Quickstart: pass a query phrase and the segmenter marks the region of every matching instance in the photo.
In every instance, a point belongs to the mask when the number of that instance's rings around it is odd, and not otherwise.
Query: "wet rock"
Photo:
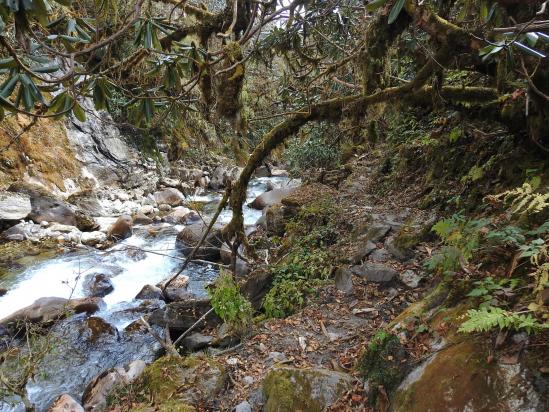
[[[162,203],[164,204],[159,204],[158,209],[163,212],[169,212],[172,208],[173,207],[168,204]]]
[[[173,209],[168,215],[164,216],[163,221],[172,224],[186,224],[194,220],[198,220],[199,218],[198,214],[194,211],[182,206],[180,206]]]
[[[185,256],[189,255],[193,249],[200,241],[207,229],[209,223],[200,221],[185,227],[176,237],[176,247],[182,251]],[[221,237],[221,233],[222,225],[216,223],[209,233],[201,247],[197,251],[194,258],[215,261],[220,258],[220,250],[222,242]]]
[[[165,204],[173,207],[182,205],[185,200],[184,196],[178,189],[172,188],[167,188],[160,191],[154,192],[153,196],[155,200],[158,205]]]
[[[0,191],[0,221],[20,220],[26,218],[30,214],[32,209],[31,206],[30,196],[22,193],[16,193],[4,191]]]
[[[191,292],[185,287],[184,288],[172,287],[171,286],[166,289],[165,294],[167,302],[174,302],[188,300],[196,299],[196,295]]]
[[[56,297],[44,297],[37,300],[30,305],[17,311],[0,321],[0,325],[4,326],[26,322],[39,323],[48,323],[62,318],[68,315],[72,311],[79,313],[85,312],[90,313],[96,312],[103,304],[102,300],[97,298],[90,298],[74,299],[70,300]]]
[[[468,339],[446,347],[412,370],[398,388],[392,400],[392,410],[397,412],[451,411],[525,412],[545,410],[541,398],[532,382],[528,378],[528,371],[519,363],[512,365],[506,365],[495,362],[485,362],[493,349],[488,341],[474,340]]]
[[[0,287],[0,297],[6,295],[8,291],[6,288]]]
[[[126,256],[131,259],[131,260],[136,262],[139,261],[146,259],[147,255],[147,252],[141,249],[130,247],[126,252]]]
[[[205,335],[198,333],[192,333],[184,338],[181,342],[186,349],[190,351],[197,351],[206,347],[210,345],[214,339],[212,336]]]
[[[136,213],[133,218],[133,224],[144,225],[152,224],[153,223],[153,219],[147,216],[140,211]]]
[[[87,291],[89,296],[94,297],[103,297],[107,295],[113,291],[114,287],[111,281],[107,275],[103,274],[91,274],[86,282],[85,281],[84,287]]]
[[[107,235],[110,240],[122,240],[132,236],[133,222],[129,215],[121,215],[117,220],[109,229]]]
[[[408,287],[411,288],[417,288],[422,279],[422,276],[418,275],[414,270],[406,270],[406,271],[399,273],[399,277],[400,281]]]
[[[267,375],[263,383],[263,392],[265,399],[264,412],[281,412],[292,411],[315,412],[328,409],[339,397],[352,388],[353,379],[350,375],[321,368],[309,369],[301,369],[289,367],[274,367]]]
[[[397,274],[395,270],[385,265],[378,263],[366,263],[359,266],[355,266],[351,267],[351,271],[356,275],[364,278],[369,281],[379,283],[387,283],[392,281]]]
[[[352,257],[351,262],[351,263],[356,264],[355,265],[360,263],[371,253],[375,250],[377,249],[377,248],[376,244],[371,241],[366,241],[359,246],[356,254]]]
[[[238,404],[235,408],[235,412],[252,412],[252,408],[249,402],[247,401],[242,401],[242,402]]]
[[[266,166],[265,165],[257,167],[254,173],[255,177],[269,177],[271,176],[271,172],[269,168]]]
[[[107,236],[105,233],[98,231],[94,231],[92,232],[83,232],[80,239],[82,244],[84,244],[90,246],[94,246],[107,240]]]
[[[59,396],[48,409],[47,412],[85,412],[82,406],[68,394],[64,394]]]
[[[148,215],[154,213],[154,205],[146,204],[141,207],[139,211],[141,214]]]
[[[158,287],[153,285],[145,285],[137,295],[136,295],[135,299],[140,300],[152,300],[157,299],[162,300],[163,298],[162,290]]]
[[[27,217],[37,223],[42,221],[55,222],[75,226],[77,225],[74,209],[67,203],[55,197],[44,188],[38,185],[24,182],[15,182],[8,189],[9,192],[18,193],[26,195],[30,198],[31,210]]]
[[[249,206],[255,209],[261,210],[268,206],[271,206],[276,204],[280,204],[283,198],[291,194],[297,188],[293,187],[285,187],[283,188],[278,188],[264,193],[258,196],[255,200],[251,202]]]
[[[289,172],[287,170],[279,169],[272,169],[271,172],[271,176],[274,177],[287,177],[289,176]]]
[[[93,342],[97,341],[101,336],[106,334],[114,336],[118,336],[118,331],[114,326],[110,324],[100,317],[94,316],[87,318],[85,322],[87,327],[91,333],[90,340]]]
[[[348,293],[352,292],[353,288],[352,273],[348,268],[338,268],[335,274],[335,285],[338,290],[343,292]]]
[[[156,310],[151,313],[149,319],[150,324],[166,327],[176,332],[183,332],[195,323],[202,316],[212,308],[208,299],[194,299],[192,300],[180,301],[167,304],[165,307]],[[220,319],[212,311],[205,319],[202,325],[199,325],[198,328],[207,326],[212,327],[220,323]]]
[[[129,384],[135,381],[144,371],[146,367],[145,361],[137,360],[123,367],[119,367],[108,370],[100,374],[90,382],[86,388],[82,397],[83,404],[86,411],[102,411],[106,409],[108,395],[112,392],[115,387]]]
[[[81,211],[77,210],[75,213],[76,226],[80,231],[87,232],[98,230],[99,226],[97,222],[90,216],[86,214]]]

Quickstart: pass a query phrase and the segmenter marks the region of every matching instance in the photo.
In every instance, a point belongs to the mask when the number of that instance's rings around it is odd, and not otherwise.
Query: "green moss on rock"
[[[264,412],[286,412],[291,411],[314,412],[325,410],[347,391],[352,387],[352,379],[349,375],[325,369],[302,369],[287,367],[281,367],[270,370],[263,383],[263,393],[265,397]]]

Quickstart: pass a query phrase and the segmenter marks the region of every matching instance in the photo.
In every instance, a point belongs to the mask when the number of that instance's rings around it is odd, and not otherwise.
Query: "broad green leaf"
[[[78,102],[76,102],[73,107],[72,112],[77,119],[82,122],[85,122],[86,120],[86,115],[83,109]]]
[[[379,8],[383,6],[387,3],[387,0],[373,0],[365,6],[368,11],[374,11]]]
[[[390,12],[388,20],[388,23],[391,24],[397,19],[404,5],[406,0],[397,0]]]

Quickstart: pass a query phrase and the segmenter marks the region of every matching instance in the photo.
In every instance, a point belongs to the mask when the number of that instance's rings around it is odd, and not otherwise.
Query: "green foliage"
[[[530,215],[540,213],[549,207],[549,193],[542,194],[540,193],[536,193],[534,187],[529,183],[524,183],[523,186],[512,190],[506,191],[500,194],[494,196],[490,196],[489,199],[497,201],[501,201],[508,206],[513,214],[518,215]]]
[[[379,387],[382,386],[388,392],[393,391],[398,385],[404,377],[406,370],[406,363],[403,361],[405,357],[405,353],[397,336],[391,334],[383,330],[376,333],[369,342],[366,350],[359,361],[359,367],[364,378],[368,380],[370,388],[370,402],[375,405],[379,392]]]
[[[427,267],[432,270],[439,270],[446,272],[457,269],[462,262],[466,264],[473,256],[473,254],[479,246],[483,228],[489,223],[489,219],[466,219],[462,214],[454,214],[452,217],[441,220],[434,225],[432,229],[442,240],[444,244],[440,251],[427,261]]]
[[[330,199],[324,199],[302,208],[298,214],[287,226],[288,235],[292,242],[290,251],[281,262],[270,267],[273,278],[273,286],[264,299],[263,308],[267,317],[283,318],[292,314],[298,310],[305,304],[307,296],[314,293],[315,289],[329,278],[332,271],[332,260],[325,246],[334,242],[336,237],[330,219],[335,209]]]
[[[208,290],[210,297],[212,306],[217,315],[227,323],[234,332],[245,332],[251,324],[253,312],[250,302],[241,294],[238,286],[231,275],[228,273],[221,273],[219,277],[215,282],[214,287]]]
[[[498,328],[501,330],[506,329],[519,331],[524,330],[529,334],[549,328],[549,324],[545,323],[540,323],[529,313],[515,313],[496,307],[487,306],[489,307],[483,307],[478,310],[472,309],[467,312],[468,320],[462,323],[458,331],[465,333],[480,332],[486,332]]]
[[[295,140],[291,142],[285,152],[285,156],[288,161],[293,172],[306,171],[312,168],[330,168],[336,166],[339,158],[339,145],[335,144],[332,139],[329,138],[330,134],[330,129],[326,126],[319,126],[312,129],[310,135],[303,140]]]
[[[491,277],[488,277],[481,280],[474,282],[475,288],[470,291],[466,296],[473,297],[477,297],[481,299],[480,308],[497,305],[502,302],[497,298],[504,298],[511,295],[511,291],[515,288],[518,283],[518,279],[507,279],[495,280]]]

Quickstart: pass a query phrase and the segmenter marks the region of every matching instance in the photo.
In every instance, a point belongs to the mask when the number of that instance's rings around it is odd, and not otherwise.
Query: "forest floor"
[[[331,410],[369,410],[365,401],[365,391],[356,366],[359,358],[371,337],[399,315],[404,309],[424,295],[425,287],[408,288],[398,281],[385,285],[376,284],[354,275],[352,291],[346,293],[338,290],[333,282],[319,288],[316,295],[308,300],[306,308],[285,319],[272,319],[258,325],[251,336],[238,347],[217,358],[226,365],[230,376],[229,388],[215,404],[228,411],[244,400],[249,400],[253,404],[261,403],[261,384],[269,368],[277,363],[300,368],[318,367],[348,373],[356,377],[355,388],[338,401]],[[362,156],[353,166],[353,172],[340,187],[335,197],[339,213],[338,220],[352,222],[355,229],[367,222],[372,223],[389,221],[397,227],[410,218],[422,221],[426,219],[426,212],[410,207],[415,192],[412,186],[397,198],[375,196],[374,161]],[[422,244],[411,259],[404,264],[387,256],[382,259],[384,265],[391,267],[401,273],[407,270],[420,270],[422,260],[430,249]],[[341,260],[350,260],[362,243],[348,233],[343,233],[336,245]],[[419,348],[411,349],[419,357],[424,352]],[[382,241],[376,245],[383,251]]]

